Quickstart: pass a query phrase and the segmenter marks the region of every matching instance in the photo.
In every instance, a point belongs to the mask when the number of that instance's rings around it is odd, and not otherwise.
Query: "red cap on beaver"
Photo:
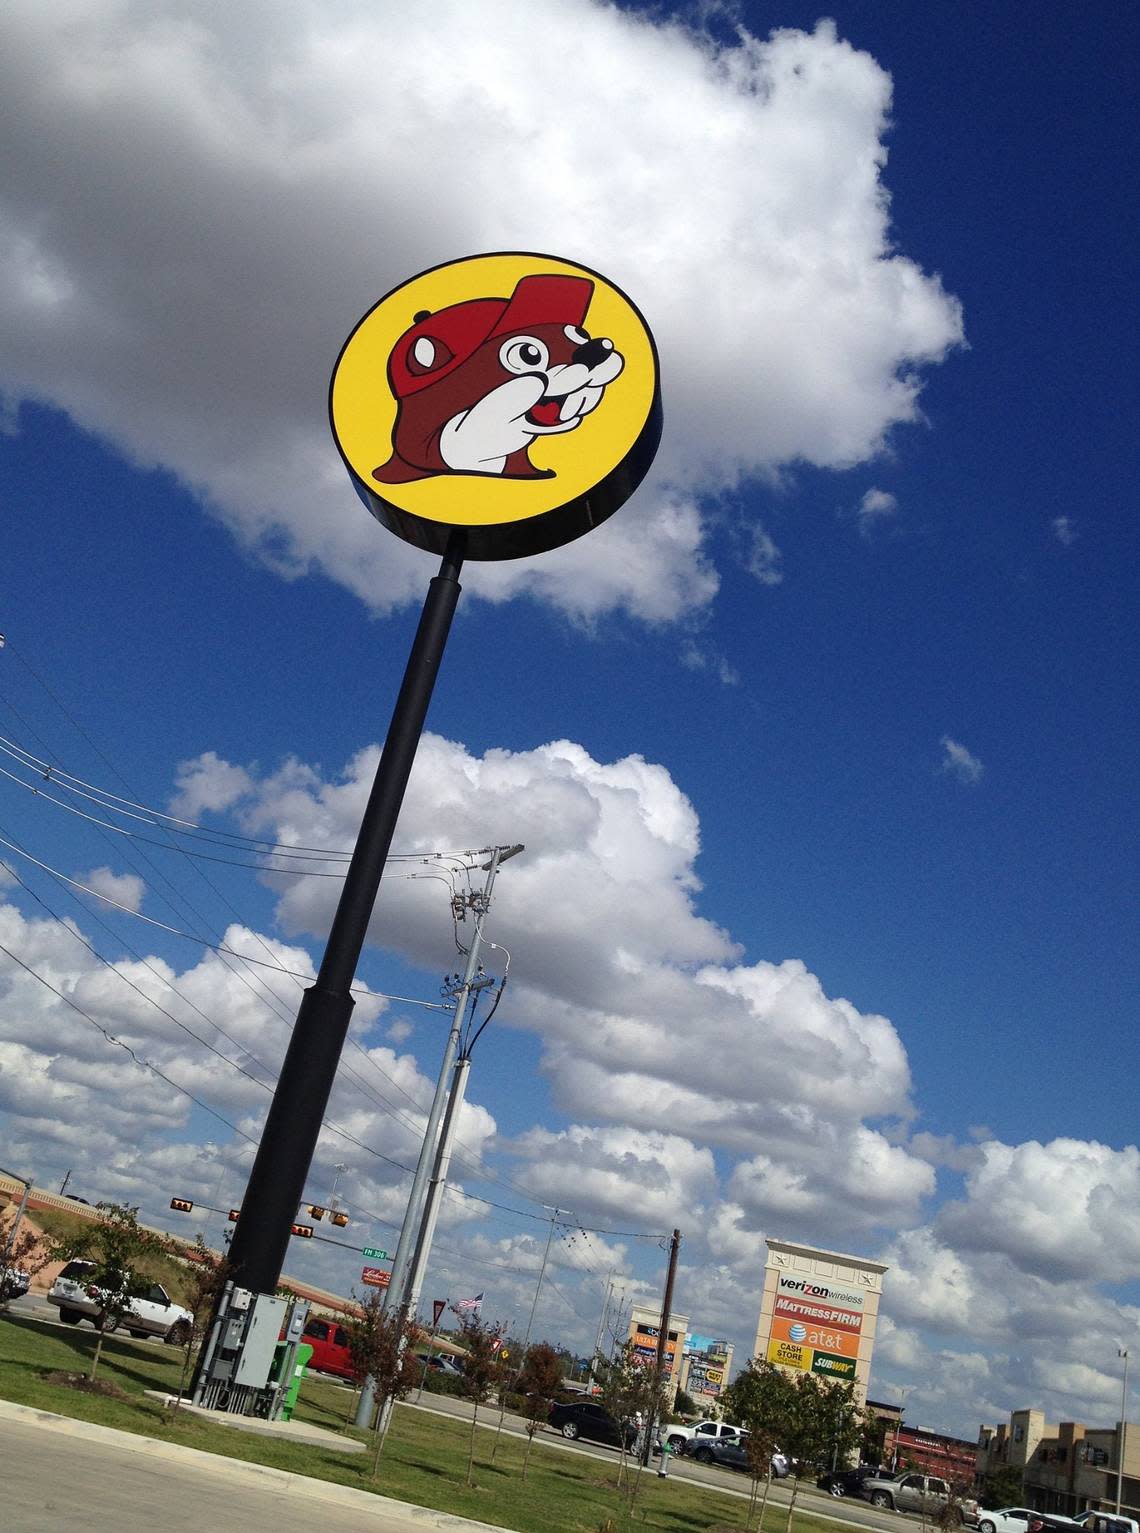
[[[421,317],[395,342],[389,362],[389,378],[394,396],[401,400],[460,367],[484,342],[499,335],[524,331],[546,323],[582,327],[593,292],[593,283],[585,278],[552,274],[532,274],[520,279],[510,299],[484,298],[466,301]]]

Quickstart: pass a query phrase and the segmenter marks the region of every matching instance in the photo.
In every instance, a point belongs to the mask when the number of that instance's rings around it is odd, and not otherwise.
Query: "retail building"
[[[633,1345],[635,1357],[652,1366],[656,1362],[662,1319],[662,1311],[635,1304],[631,1308],[629,1327],[629,1338]],[[672,1312],[669,1317],[664,1362],[664,1376],[667,1408],[672,1411],[681,1379],[681,1362],[687,1335],[688,1317]]]
[[[1140,1427],[1135,1423],[1117,1423],[1109,1428],[1090,1427],[1078,1422],[1048,1423],[1042,1410],[1024,1409],[1012,1412],[1008,1423],[981,1426],[976,1451],[977,1472],[980,1478],[996,1469],[1011,1467],[1022,1473],[1025,1504],[1036,1510],[1072,1515],[1088,1508],[1110,1511],[1116,1510],[1118,1478],[1120,1489],[1120,1511],[1140,1521]]]

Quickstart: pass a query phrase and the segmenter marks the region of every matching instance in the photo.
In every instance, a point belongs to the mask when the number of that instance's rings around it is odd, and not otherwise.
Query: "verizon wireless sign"
[[[865,1306],[865,1293],[861,1289],[840,1283],[819,1281],[788,1275],[781,1275],[778,1280],[776,1293],[777,1299],[794,1299],[832,1307],[838,1309],[862,1312]]]

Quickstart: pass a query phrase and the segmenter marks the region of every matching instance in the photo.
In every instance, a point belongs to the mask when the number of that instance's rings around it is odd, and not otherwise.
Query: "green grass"
[[[528,1533],[594,1533],[612,1517],[615,1533],[644,1529],[664,1533],[726,1533],[743,1527],[747,1502],[646,1475],[631,1520],[615,1487],[617,1461],[592,1459],[535,1444],[526,1483],[520,1479],[525,1442],[503,1435],[493,1465],[488,1462],[494,1431],[482,1429],[476,1435],[475,1487],[465,1486],[469,1424],[410,1410],[397,1410],[375,1481],[371,1477],[372,1452],[352,1454],[254,1435],[183,1413],[173,1417],[142,1391],[177,1389],[182,1353],[131,1342],[116,1335],[105,1338],[98,1377],[120,1386],[127,1399],[99,1397],[45,1381],[53,1369],[85,1374],[97,1336],[90,1328],[63,1330],[9,1315],[0,1319],[0,1398],[221,1455],[335,1482]],[[349,1391],[312,1379],[304,1384],[296,1418],[341,1431],[352,1401]],[[827,1525],[797,1512],[793,1533],[823,1533]],[[784,1533],[785,1510],[769,1511],[764,1533]]]

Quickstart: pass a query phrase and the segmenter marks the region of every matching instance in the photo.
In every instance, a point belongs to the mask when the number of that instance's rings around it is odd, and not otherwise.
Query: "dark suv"
[[[820,1476],[817,1481],[817,1488],[827,1491],[834,1497],[858,1497],[861,1493],[863,1483],[867,1478],[879,1476],[881,1472],[879,1466],[862,1465],[855,1468],[831,1471]]]
[[[599,1405],[590,1400],[552,1405],[548,1418],[549,1424],[566,1438],[572,1440],[580,1438],[620,1447],[624,1436],[626,1449],[632,1448],[637,1436],[637,1427],[632,1423],[621,1424]]]

